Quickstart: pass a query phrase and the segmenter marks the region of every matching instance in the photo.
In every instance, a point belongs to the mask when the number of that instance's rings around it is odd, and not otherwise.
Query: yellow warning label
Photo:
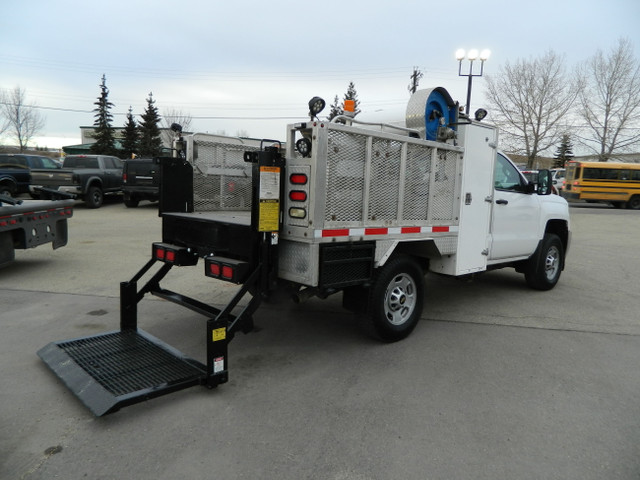
[[[217,328],[219,329],[214,329],[212,332],[212,341],[214,342],[224,340],[226,339],[226,329],[224,328]]]
[[[279,213],[280,209],[279,207],[280,203],[276,200],[267,201],[261,200],[259,204],[259,215],[258,230],[261,232],[267,232],[278,231],[279,227]]]

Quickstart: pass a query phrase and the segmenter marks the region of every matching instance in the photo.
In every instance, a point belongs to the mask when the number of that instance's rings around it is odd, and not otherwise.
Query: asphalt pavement
[[[420,325],[406,341],[383,345],[363,335],[350,314],[342,310],[339,296],[300,304],[262,305],[255,316],[257,331],[236,337],[230,345],[230,382],[212,390],[195,387],[133,406],[101,418],[94,417],[40,361],[35,352],[47,343],[119,328],[119,282],[131,278],[150,256],[152,242],[161,240],[161,223],[154,205],[143,202],[138,209],[128,209],[116,200],[95,211],[78,204],[69,226],[69,245],[53,252],[48,246],[16,252],[16,262],[0,271],[0,382],[0,479],[173,479],[177,478],[378,480],[392,479],[639,479],[640,475],[640,323],[638,296],[640,213],[587,204],[571,208],[573,235],[566,268],[556,288],[546,293],[528,289],[522,276],[509,269],[485,273],[468,282],[427,274],[425,307]],[[204,361],[204,318],[158,298],[145,298],[138,307],[140,327],[189,355]],[[204,277],[200,266],[173,270],[163,286],[220,306],[232,295],[235,287]]]

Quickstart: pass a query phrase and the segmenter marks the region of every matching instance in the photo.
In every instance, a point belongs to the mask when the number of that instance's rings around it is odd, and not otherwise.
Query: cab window
[[[494,185],[496,190],[505,190],[521,192],[524,191],[524,182],[516,167],[508,161],[505,157],[500,154],[497,154],[494,171]]]

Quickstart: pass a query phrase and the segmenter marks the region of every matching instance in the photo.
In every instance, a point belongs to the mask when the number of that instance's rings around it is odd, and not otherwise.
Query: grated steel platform
[[[97,417],[116,411],[122,407],[203,383],[206,376],[206,367],[145,332],[140,330],[124,330],[105,333],[93,336],[51,343],[39,350],[38,355],[45,363]]]

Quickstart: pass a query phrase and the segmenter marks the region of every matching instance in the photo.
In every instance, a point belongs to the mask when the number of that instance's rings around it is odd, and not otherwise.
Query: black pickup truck
[[[123,181],[124,203],[127,208],[136,208],[141,200],[158,201],[159,197],[159,166],[158,159],[142,158],[134,158],[136,159],[125,160],[123,170]]]
[[[38,198],[38,193],[30,189],[30,185],[31,177],[30,173],[31,169],[40,169],[53,170],[60,169],[61,165],[50,157],[26,154],[0,154],[0,194],[13,196],[19,194],[29,192],[33,198]]]
[[[0,163],[0,195],[12,197],[13,196],[28,192],[31,178],[30,170],[26,167],[20,165],[10,164],[4,164]]]
[[[89,208],[99,208],[103,203],[105,194],[118,194],[122,192],[122,172],[123,164],[122,160],[114,156],[96,155],[72,155],[65,158],[61,170],[45,170],[31,169],[31,177],[32,188],[44,187],[73,194],[83,199]]]

